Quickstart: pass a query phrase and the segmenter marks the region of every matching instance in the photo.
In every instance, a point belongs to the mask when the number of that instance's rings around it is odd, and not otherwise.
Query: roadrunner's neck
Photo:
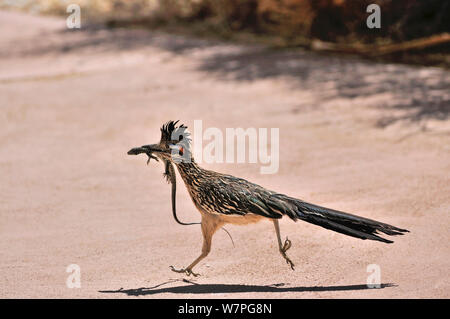
[[[202,176],[204,171],[194,160],[193,157],[189,163],[182,162],[174,164],[176,165],[180,175],[187,186],[192,186],[194,182],[197,178]]]

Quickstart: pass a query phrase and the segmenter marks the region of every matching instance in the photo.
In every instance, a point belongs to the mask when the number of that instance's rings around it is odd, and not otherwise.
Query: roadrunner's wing
[[[202,185],[203,194],[200,195],[200,203],[205,206],[218,213],[228,215],[244,215],[251,213],[259,215],[264,217],[277,219],[282,217],[282,213],[274,210],[267,204],[266,200],[270,197],[273,192],[269,191],[258,185],[249,182],[243,179],[228,175],[223,175],[215,178],[210,182]]]

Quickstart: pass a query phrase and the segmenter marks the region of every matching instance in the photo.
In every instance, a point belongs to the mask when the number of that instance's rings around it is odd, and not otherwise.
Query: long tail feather
[[[377,236],[380,232],[390,236],[403,235],[407,230],[366,218],[339,211],[312,204],[280,194],[275,194],[271,200],[270,205],[295,220],[298,219],[329,229],[343,234],[362,239],[366,239],[379,241],[387,243],[393,243],[393,241]]]

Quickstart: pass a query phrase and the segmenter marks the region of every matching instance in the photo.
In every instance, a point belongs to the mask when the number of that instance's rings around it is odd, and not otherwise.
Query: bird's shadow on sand
[[[133,289],[105,290],[98,291],[101,293],[121,293],[130,296],[156,295],[163,293],[186,294],[210,294],[233,293],[270,292],[268,293],[299,292],[313,292],[336,291],[369,290],[374,289],[369,287],[365,284],[353,285],[327,286],[309,286],[285,287],[287,284],[282,283],[270,285],[252,285],[230,284],[200,284],[184,279],[179,279],[162,283],[152,287],[144,287]],[[160,288],[161,286],[178,281],[181,281],[189,284],[179,286]],[[390,283],[380,284],[379,289],[387,288],[390,287],[394,287],[397,285]]]

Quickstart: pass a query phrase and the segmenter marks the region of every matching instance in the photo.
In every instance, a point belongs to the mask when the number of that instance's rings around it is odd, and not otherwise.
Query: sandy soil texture
[[[379,63],[298,51],[277,51],[262,47],[215,42],[135,29],[99,29],[66,30],[64,19],[0,11],[0,297],[7,298],[279,298],[450,298],[450,231],[450,72],[442,69]],[[201,252],[201,234],[199,226],[179,226],[171,217],[170,188],[162,178],[163,164],[153,162],[146,167],[144,157],[130,157],[125,154],[132,147],[158,141],[160,125],[170,119],[179,119],[190,127],[196,119],[202,120],[204,128],[280,128],[280,166],[277,174],[260,175],[260,164],[240,164],[202,163],[203,167],[245,178],[268,188],[321,205],[357,214],[408,229],[410,233],[395,239],[391,245],[354,239],[316,226],[283,218],[280,223],[283,237],[288,236],[294,246],[287,252],[297,267],[293,272],[279,255],[273,225],[267,221],[247,226],[227,226],[235,241],[235,248],[224,231],[216,232],[211,254],[195,269],[201,276],[183,281],[184,276],[171,271],[168,266],[185,267]],[[198,221],[200,217],[179,178],[178,199],[179,218],[185,221]],[[379,265],[382,289],[368,289],[366,285],[370,264]],[[67,288],[68,268],[71,264],[79,265],[81,274],[81,288]]]

